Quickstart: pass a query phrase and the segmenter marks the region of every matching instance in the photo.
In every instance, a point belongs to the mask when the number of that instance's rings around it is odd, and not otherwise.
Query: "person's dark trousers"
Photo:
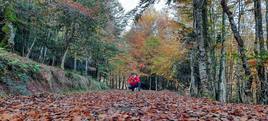
[[[134,88],[138,88],[138,91],[140,91],[141,83],[137,83],[137,84],[133,86],[131,85],[130,85],[127,87],[133,91],[136,89]]]

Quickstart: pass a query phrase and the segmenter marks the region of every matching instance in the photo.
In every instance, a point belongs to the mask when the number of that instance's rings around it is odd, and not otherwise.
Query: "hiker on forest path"
[[[135,73],[131,73],[131,74],[128,79],[128,84],[130,85],[127,87],[133,91],[134,91],[136,87],[138,90],[139,91],[140,91],[141,81],[139,76]]]

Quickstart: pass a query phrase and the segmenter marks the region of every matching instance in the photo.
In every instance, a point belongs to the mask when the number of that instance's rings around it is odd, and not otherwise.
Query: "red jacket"
[[[142,81],[140,79],[139,76],[135,76],[137,77],[130,76],[128,80],[128,83],[132,86],[134,86]]]

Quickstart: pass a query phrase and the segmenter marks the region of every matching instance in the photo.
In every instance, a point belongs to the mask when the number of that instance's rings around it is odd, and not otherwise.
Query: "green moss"
[[[29,67],[32,68],[33,72],[36,73],[40,73],[41,68],[39,67],[42,67],[38,64],[34,64]]]
[[[6,24],[2,27],[2,31],[7,34],[7,32],[8,34],[10,30],[9,29],[8,25]]]
[[[8,20],[12,22],[16,22],[17,18],[16,16],[15,9],[12,5],[8,4],[10,5],[6,6],[6,8],[4,10],[4,17]]]

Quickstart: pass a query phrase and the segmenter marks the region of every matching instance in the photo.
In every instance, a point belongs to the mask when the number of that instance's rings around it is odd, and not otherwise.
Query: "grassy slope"
[[[71,72],[65,72],[61,69],[45,65],[35,62],[31,60],[6,51],[0,48],[0,97],[11,94],[12,95],[27,95],[39,93],[44,92],[49,92],[58,93],[74,91],[82,91],[102,89],[108,88],[106,86],[100,83],[93,80]]]

